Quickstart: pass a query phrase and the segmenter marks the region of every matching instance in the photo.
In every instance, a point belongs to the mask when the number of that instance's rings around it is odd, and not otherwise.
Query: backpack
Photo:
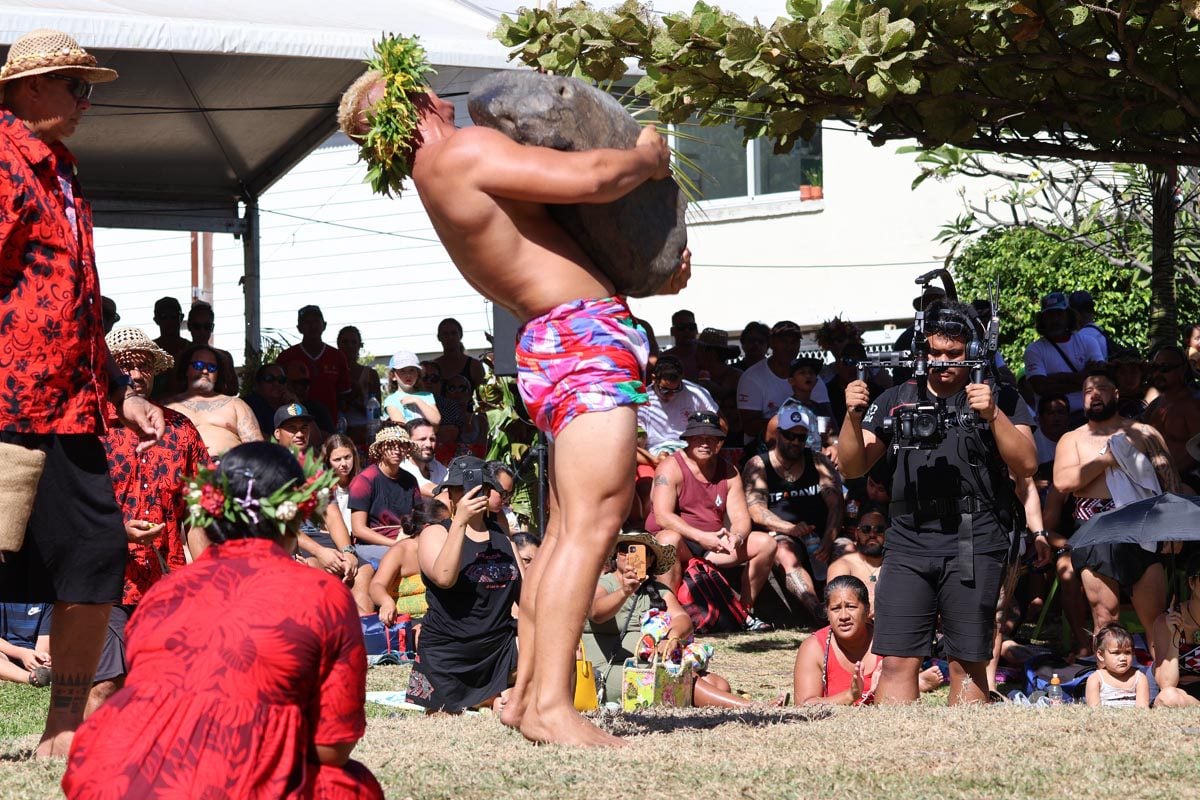
[[[677,593],[678,597],[694,623],[696,633],[729,632],[743,630],[749,612],[726,579],[713,565],[701,558],[693,558],[685,570]]]
[[[1082,701],[1085,695],[1087,678],[1097,669],[1094,661],[1081,661],[1068,665],[1055,654],[1048,653],[1032,657],[1027,661],[1025,666],[1027,682],[1025,691],[1026,695],[1031,695],[1036,691],[1046,691],[1054,674],[1059,676],[1064,695],[1076,701]]]

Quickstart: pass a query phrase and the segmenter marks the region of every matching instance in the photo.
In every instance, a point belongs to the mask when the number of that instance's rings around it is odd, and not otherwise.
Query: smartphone
[[[626,563],[634,569],[639,580],[644,580],[647,576],[647,569],[646,546],[642,544],[631,544],[626,555]]]
[[[482,485],[483,481],[482,470],[474,468],[468,468],[463,470],[463,488],[465,492]]]

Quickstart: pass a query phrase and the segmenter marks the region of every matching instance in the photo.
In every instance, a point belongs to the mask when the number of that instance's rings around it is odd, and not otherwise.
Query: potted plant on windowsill
[[[800,200],[810,200],[823,199],[822,174],[820,169],[816,168],[811,168],[804,171],[804,178],[805,182],[800,185]]]

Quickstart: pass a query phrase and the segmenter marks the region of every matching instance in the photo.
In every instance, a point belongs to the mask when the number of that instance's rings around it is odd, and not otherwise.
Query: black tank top
[[[423,622],[422,636],[441,642],[450,641],[478,643],[496,637],[511,636],[516,624],[511,614],[513,603],[519,599],[521,584],[520,571],[509,539],[493,521],[487,523],[489,538],[488,542],[477,542],[464,536],[458,577],[454,585],[448,588],[440,588],[424,575],[428,611]],[[439,523],[449,530],[450,519]]]
[[[811,451],[806,450],[804,454],[804,470],[797,482],[787,481],[774,469],[768,454],[764,453],[762,457],[768,490],[768,506],[771,512],[789,522],[804,522],[814,526],[818,534],[823,533],[828,510],[824,500],[820,496],[819,476]]]

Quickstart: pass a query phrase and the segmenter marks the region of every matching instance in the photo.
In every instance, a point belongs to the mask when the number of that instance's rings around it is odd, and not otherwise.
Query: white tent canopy
[[[438,73],[431,82],[440,94],[463,93],[483,74],[508,65],[504,48],[488,36],[499,16],[466,0],[363,0],[339,3],[328,0],[57,0],[50,9],[46,0],[0,0],[0,45],[6,46],[37,27],[68,31],[104,65],[119,71],[119,81],[98,87],[85,123],[68,144],[80,160],[80,178],[93,205],[98,226],[234,233],[244,238],[247,346],[259,349],[258,197],[335,130],[334,111],[342,90],[361,72],[381,31],[419,35]]]

